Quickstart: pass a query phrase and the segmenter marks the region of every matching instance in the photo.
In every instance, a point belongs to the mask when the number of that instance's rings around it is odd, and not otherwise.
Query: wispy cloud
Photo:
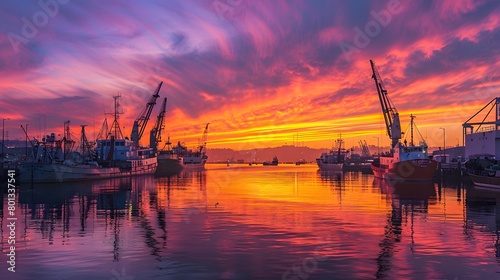
[[[185,139],[194,143],[200,136],[205,123],[211,122],[211,141],[218,147],[261,139],[261,145],[280,145],[298,131],[315,131],[303,139],[311,146],[324,146],[341,131],[348,138],[382,134],[380,110],[370,71],[368,59],[375,60],[397,107],[403,113],[420,112],[419,123],[431,129],[443,124],[442,111],[460,107],[460,113],[446,120],[447,130],[459,137],[461,123],[487,102],[498,85],[500,26],[500,4],[496,1],[446,1],[430,2],[408,1],[279,1],[265,2],[243,1],[222,16],[210,1],[128,1],[124,2],[74,1],[59,5],[55,16],[47,15],[47,21],[30,39],[22,34],[26,19],[34,25],[34,16],[45,10],[36,2],[28,4],[10,0],[0,3],[0,101],[12,138],[22,138],[19,124],[45,115],[47,129],[60,130],[61,123],[68,119],[75,123],[100,123],[104,112],[112,109],[112,94],[121,93],[124,112],[122,125],[129,129],[133,120],[144,106],[159,81],[165,81],[160,95],[168,97],[167,129],[173,139]],[[348,62],[340,45],[343,41],[354,47],[358,29],[366,33],[369,43],[356,51]],[[487,90],[489,96],[484,100],[470,99],[470,93],[482,89]],[[26,39],[18,43],[18,51],[10,33]],[[394,8],[397,12],[384,14]],[[367,137],[368,143],[376,140]]]

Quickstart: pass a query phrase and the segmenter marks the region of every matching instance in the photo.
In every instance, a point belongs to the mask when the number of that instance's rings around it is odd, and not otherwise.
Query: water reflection
[[[489,278],[498,270],[498,195],[444,182],[439,184],[391,183],[375,179],[370,175],[352,172],[341,173],[319,172],[313,167],[292,165],[270,168],[255,166],[216,166],[200,172],[185,172],[172,176],[157,178],[150,176],[75,184],[22,186],[19,193],[19,258],[24,262],[22,275],[34,278],[73,278],[77,275],[99,279],[116,278],[112,271],[127,270],[127,274],[138,279],[158,278],[191,279],[280,279],[285,275],[299,279],[359,279],[387,278],[452,279],[461,275],[465,278],[479,276]],[[6,234],[3,230],[1,247],[6,250]]]
[[[346,173],[337,171],[324,171],[318,170],[317,173],[318,174],[320,175],[322,181],[331,182],[340,182],[343,178]]]
[[[474,229],[478,229],[482,232],[492,232],[495,234],[494,247],[495,255],[500,263],[500,190],[484,189],[476,187],[467,192],[466,198],[467,204],[465,230],[467,234],[472,238],[475,238],[474,233],[475,235]]]
[[[426,215],[428,210],[429,199],[435,199],[436,192],[433,182],[423,182],[419,183],[413,182],[402,182],[388,181],[374,178],[373,183],[374,188],[380,188],[381,193],[391,205],[391,209],[387,214],[386,224],[384,228],[384,238],[379,242],[380,250],[377,260],[378,269],[375,275],[377,279],[385,278],[389,277],[388,271],[392,270],[392,259],[395,251],[399,250],[397,244],[401,241],[403,220],[410,218],[410,230],[411,244],[415,244],[414,235],[414,226],[415,216]]]

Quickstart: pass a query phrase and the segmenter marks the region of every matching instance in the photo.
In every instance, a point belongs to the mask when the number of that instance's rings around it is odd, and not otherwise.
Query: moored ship
[[[410,181],[432,181],[437,166],[437,162],[427,158],[427,145],[423,144],[416,146],[405,146],[400,144],[392,150],[392,152],[386,155],[381,155],[372,162],[371,168],[375,177],[379,178],[395,180]]]
[[[183,169],[182,162],[182,158],[178,157],[178,155],[174,153],[173,149],[171,147],[170,138],[167,142],[167,149],[159,151],[157,158],[158,162],[158,166],[156,171],[156,175],[161,177],[162,176],[168,176],[180,173]]]
[[[274,156],[272,161],[267,161],[263,162],[263,165],[266,166],[278,166],[279,162],[277,156]]]
[[[81,153],[70,151],[74,143],[68,136],[61,139],[56,139],[55,132],[43,138],[42,141],[36,141],[33,145],[33,152],[32,159],[25,162],[21,162],[18,166],[21,182],[46,183],[62,182],[86,180],[101,178],[109,178],[120,172],[119,168],[106,168],[99,166],[94,159],[86,155],[85,150]],[[85,133],[84,126],[82,126],[82,139],[85,139]],[[65,126],[70,123],[66,121]],[[68,135],[69,137],[69,125],[68,127]],[[81,146],[83,151],[85,146]]]
[[[121,174],[117,174],[116,177],[121,176],[125,176],[147,174],[152,174],[156,171],[157,165],[157,159],[151,148],[136,146],[136,143],[127,139],[121,139],[115,140],[113,136],[109,139],[101,140],[97,140],[97,146],[96,150],[99,151],[100,155],[98,162],[101,166],[119,168]]]
[[[183,170],[186,169],[203,169],[205,165],[208,158],[204,150],[204,147],[199,147],[197,151],[190,150],[179,142],[174,148],[161,151],[158,157],[159,168],[171,168]]]
[[[373,61],[370,60],[372,71],[372,77],[375,82],[386,125],[387,132],[392,141],[391,146],[391,151],[387,154],[378,156],[380,157],[374,160],[371,167],[375,177],[379,178],[403,181],[431,181],[437,166],[437,162],[429,158],[428,153],[428,147],[424,140],[419,145],[415,145],[413,140],[414,116],[410,115],[411,121],[410,125],[411,133],[411,139],[409,144],[405,139],[404,144],[400,142],[402,135],[400,124],[399,114],[389,97]]]
[[[344,165],[347,158],[348,152],[342,145],[343,141],[341,137],[336,141],[337,145],[337,149],[332,149],[328,152],[322,153],[320,157],[316,159],[316,163],[321,171],[343,171]]]
[[[34,143],[32,160],[19,164],[20,181],[24,183],[28,182],[35,183],[52,183],[113,178],[155,173],[157,165],[157,159],[152,149],[147,147],[141,147],[138,142],[148,119],[142,113],[135,122],[131,137],[134,141],[123,137],[118,120],[118,96],[114,96],[115,102],[114,120],[110,131],[107,130],[107,122],[105,121],[100,134],[104,137],[96,141],[96,147],[88,141],[84,131],[86,126],[82,125],[82,133],[80,143],[80,152],[71,151],[75,141],[70,141],[69,122],[65,122],[65,137],[57,140],[54,133]],[[148,103],[146,111],[150,113],[157,97],[162,83],[160,83],[153,96]]]
[[[134,122],[130,138],[123,137],[118,120],[119,113],[118,110],[118,99],[121,95],[114,96],[115,104],[114,120],[108,133],[107,127],[102,128],[100,134],[107,135],[102,139],[97,139],[96,144],[97,162],[104,167],[118,167],[123,174],[122,176],[140,175],[147,174],[154,174],[158,166],[156,154],[153,148],[141,146],[139,142],[145,130],[148,121],[159,94],[163,82],[160,82],[158,86],[144,108]]]
[[[179,141],[175,147],[171,147],[170,138],[168,140],[166,144],[166,149],[160,151],[158,157],[158,168],[157,175],[177,173],[183,170],[203,170],[208,159],[206,152],[206,145],[208,134],[208,129],[209,123],[207,123],[202,137],[202,141],[199,145],[196,150],[191,150],[189,149]]]
[[[207,123],[204,130],[201,142],[198,146],[196,150],[189,150],[186,146],[181,145],[179,141],[177,147],[174,148],[174,152],[178,155],[181,160],[183,168],[188,170],[192,169],[196,170],[203,169],[209,157],[206,154],[206,147],[208,132],[209,123]]]

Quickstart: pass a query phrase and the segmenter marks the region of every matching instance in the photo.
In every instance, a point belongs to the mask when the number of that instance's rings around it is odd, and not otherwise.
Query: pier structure
[[[493,157],[500,160],[500,97],[496,97],[489,102],[481,109],[471,117],[462,125],[463,129],[463,138],[465,149],[465,157],[467,158],[481,156],[488,157]],[[483,118],[478,122],[472,120],[480,116]],[[494,119],[490,116],[492,112],[494,115]]]

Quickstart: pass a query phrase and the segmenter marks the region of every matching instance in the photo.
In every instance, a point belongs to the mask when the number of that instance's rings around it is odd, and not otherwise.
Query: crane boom
[[[365,156],[370,156],[371,154],[368,146],[366,142],[366,140],[363,140],[365,152]]]
[[[146,127],[147,123],[149,119],[154,106],[156,104],[156,100],[159,96],[159,92],[163,82],[160,82],[154,93],[147,104],[145,108],[139,115],[139,116],[134,122],[131,135],[131,140],[137,143],[138,143],[142,136]]]
[[[361,149],[361,155],[364,156],[370,156],[370,152],[368,146],[365,139],[363,142],[363,140],[359,140],[359,142]]]
[[[199,145],[200,152],[204,152],[205,148],[206,148],[206,144],[208,135],[208,129],[209,123],[207,123],[203,133],[203,135],[202,137],[200,147]]]
[[[371,59],[370,61],[372,72],[372,78],[374,79],[378,94],[386,126],[387,132],[392,141],[392,147],[393,149],[402,137],[399,114],[395,107],[392,103],[383,84],[382,79],[380,75],[375,66],[375,64]]]
[[[161,133],[164,127],[164,117],[166,112],[167,98],[165,97],[163,101],[159,115],[157,117],[155,125],[151,131],[150,134],[150,148],[153,148],[153,151],[156,152],[158,147],[158,143],[161,142]]]

